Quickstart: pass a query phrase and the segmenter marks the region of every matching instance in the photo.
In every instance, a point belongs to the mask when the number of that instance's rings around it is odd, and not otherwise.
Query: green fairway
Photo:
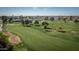
[[[7,28],[8,26],[8,31],[12,32],[20,36],[24,45],[24,48],[27,48],[28,50],[43,51],[66,51],[79,50],[79,23],[75,24],[74,22],[69,22],[65,23],[62,21],[52,21],[54,22],[48,21],[50,23],[49,27],[51,27],[53,29],[57,29],[61,26],[68,32],[64,33],[63,33],[51,30],[53,31],[51,32],[47,32],[43,31],[43,27],[42,26],[38,27],[33,25],[32,27],[23,27],[22,24],[18,23],[8,24]]]

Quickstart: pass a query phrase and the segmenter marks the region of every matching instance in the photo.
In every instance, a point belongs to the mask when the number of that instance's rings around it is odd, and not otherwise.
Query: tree
[[[74,21],[75,23],[79,22],[78,18],[77,17]]]
[[[66,23],[67,18],[63,18],[63,21]]]
[[[32,23],[32,20],[27,20],[29,19],[25,20],[25,23],[27,27],[31,27]]]
[[[50,20],[53,21],[54,21],[54,17],[51,17]]]
[[[7,16],[3,16],[1,17],[2,19],[2,31],[5,32],[6,31],[6,27],[8,18]]]
[[[47,29],[49,27],[46,25],[44,25],[44,29]]]
[[[73,16],[70,16],[70,20],[72,21],[73,20]]]
[[[46,16],[44,20],[48,20],[48,16]]]
[[[28,20],[30,21],[28,22],[32,24],[32,20]]]
[[[23,25],[24,27],[25,23],[23,16],[22,15],[18,17],[21,19],[22,26]]]
[[[42,22],[43,27],[44,25],[48,26],[49,24],[50,23],[43,21],[45,22]]]
[[[37,20],[35,20],[34,24],[39,24],[39,21]]]
[[[28,23],[29,25],[29,20],[28,19],[26,20],[25,21],[26,26]]]
[[[36,19],[34,23],[36,26],[40,26],[38,19],[37,21]]]
[[[42,21],[42,25],[44,26],[44,29],[47,29],[49,24],[49,23],[44,21],[43,23]]]
[[[9,18],[8,22],[9,20],[9,23],[11,23],[13,22],[13,18],[11,18],[13,17]]]
[[[38,19],[37,21],[36,19],[34,23],[35,25],[36,26],[40,26]]]
[[[25,21],[23,20],[21,20],[22,25],[24,26],[25,25]]]
[[[58,17],[59,22],[61,19],[61,17]]]

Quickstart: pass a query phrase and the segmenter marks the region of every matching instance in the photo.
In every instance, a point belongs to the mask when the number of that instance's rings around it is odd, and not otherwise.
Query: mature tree
[[[31,16],[29,16],[29,19],[33,19],[33,17]]]
[[[25,23],[27,27],[31,27],[32,23],[32,20],[27,20],[29,19],[25,20]]]
[[[47,15],[44,19],[44,20],[48,20],[48,16]]]
[[[54,21],[54,17],[51,17],[50,20],[53,21]]]
[[[47,29],[49,27],[46,25],[45,24],[44,29]]]
[[[10,22],[8,23],[11,23],[13,22],[13,17],[12,17],[11,18],[10,17],[8,21]]]
[[[36,19],[34,23],[36,26],[40,26],[38,19],[37,21]]]
[[[23,20],[21,20],[22,25],[24,26],[25,25],[25,21]]]
[[[44,26],[44,29],[47,29],[49,24],[49,23],[45,21],[43,23],[42,21],[42,25]]]
[[[77,23],[79,22],[78,18],[75,18],[74,22]]]
[[[58,17],[58,20],[61,20],[61,17]]]
[[[25,24],[24,17],[22,15],[18,17],[22,20],[21,21],[22,25],[24,26]]]
[[[49,23],[45,21],[43,22],[42,23],[43,27],[44,25],[48,26],[49,24]]]
[[[66,23],[67,18],[63,18],[63,21]]]
[[[32,24],[32,20],[28,20],[30,21],[28,22]]]
[[[70,20],[72,21],[73,20],[73,16],[70,16]]]
[[[24,21],[26,22],[25,23],[26,25],[30,23],[28,19]]]
[[[39,21],[37,20],[35,20],[34,24],[39,24]]]
[[[7,16],[3,16],[1,17],[2,19],[2,31],[5,32],[6,31],[6,27],[8,18]]]

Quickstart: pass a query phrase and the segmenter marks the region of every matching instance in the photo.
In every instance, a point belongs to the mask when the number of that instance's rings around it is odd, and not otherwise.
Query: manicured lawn
[[[11,24],[13,25],[9,24],[8,25],[8,31],[12,32],[20,36],[23,42],[24,46],[24,48],[27,48],[28,50],[43,51],[58,51],[71,50],[71,51],[74,50],[79,50],[79,23],[76,24],[72,22],[69,22],[65,23],[61,21],[52,21],[54,22],[48,21],[50,23],[49,27],[53,28],[54,29],[58,29],[61,25],[65,30],[69,31],[65,33],[57,32],[58,31],[47,32],[43,31],[43,27],[42,26],[38,27],[33,25],[32,27],[24,27],[19,23],[15,24],[17,23]],[[71,32],[71,31],[75,31],[76,32]]]

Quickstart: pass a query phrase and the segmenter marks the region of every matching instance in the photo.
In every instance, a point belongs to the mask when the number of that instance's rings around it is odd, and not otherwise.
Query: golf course
[[[10,23],[12,24],[8,23],[7,26],[7,31],[13,33],[17,35],[21,38],[22,44],[21,44],[14,46],[15,50],[19,51],[17,50],[21,50],[25,51],[23,50],[28,51],[79,51],[79,22],[77,23],[72,22],[74,21],[67,21],[65,24],[65,22],[61,20],[62,21],[55,20],[53,21],[48,21],[49,25],[48,26],[53,29],[50,30],[52,31],[48,31],[50,32],[44,30],[42,25],[40,23],[40,26],[35,26],[34,24],[30,27],[25,26],[27,27],[21,26],[23,25],[19,22],[15,23]],[[62,27],[65,32],[60,32],[58,31],[59,27]]]

